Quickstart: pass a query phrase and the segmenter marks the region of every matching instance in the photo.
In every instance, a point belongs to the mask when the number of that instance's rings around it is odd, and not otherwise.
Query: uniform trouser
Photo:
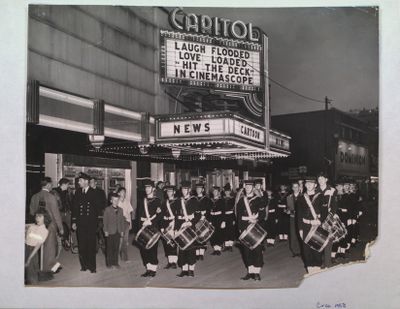
[[[214,232],[211,237],[210,239],[210,243],[214,248],[214,246],[218,246],[222,247],[224,240],[224,229],[221,228],[221,225],[222,221],[220,218],[216,218],[211,221],[211,222],[215,228]]]
[[[236,229],[234,215],[231,216],[233,217],[227,217],[226,222],[225,220],[226,224],[225,229],[223,229],[223,241],[234,241],[235,239]]]
[[[305,267],[321,267],[322,265],[322,255],[323,253],[318,252],[312,249],[306,244],[303,241],[303,260]]]
[[[38,283],[39,262],[39,258],[38,255],[40,251],[38,251],[32,258],[29,264],[25,269],[25,284],[34,284]],[[30,255],[34,249],[34,247],[33,246],[25,245],[25,263],[26,263]]]
[[[158,258],[157,254],[158,248],[158,242],[152,246],[150,249],[146,249],[142,247],[140,248],[140,252],[144,267],[145,266],[147,266],[147,264],[158,265]]]
[[[290,217],[290,226],[289,243],[289,247],[293,255],[296,255],[300,254],[300,246],[298,232],[297,232],[295,219],[294,217]]]
[[[244,246],[243,247],[242,252],[243,250],[243,259],[246,267],[252,266],[261,268],[263,265],[263,257],[262,246],[258,245],[255,249],[251,250],[248,248]]]
[[[114,234],[112,234],[107,237],[106,238],[106,265],[109,266],[114,266],[118,265],[118,256],[120,240],[121,242],[122,240],[119,232]]]
[[[323,252],[324,254],[324,267],[328,268],[332,266],[331,253],[332,253],[333,245],[333,239],[330,239]]]
[[[83,269],[88,269],[92,271],[96,270],[96,227],[89,227],[85,224],[79,224],[77,231],[78,247],[80,263]]]
[[[53,223],[52,222],[48,228],[48,235],[44,243],[43,248],[43,270],[46,271],[50,271],[57,262],[57,258],[56,260],[58,247],[57,232],[57,228],[55,224]]]
[[[123,239],[122,240],[120,253],[121,257],[121,260],[125,261],[128,260],[128,249],[129,235],[130,223],[126,221],[125,222]]]
[[[190,265],[194,265],[196,262],[196,249],[193,247],[191,247],[185,250],[180,250],[179,248],[178,257],[178,265],[181,267],[187,264]]]
[[[276,216],[274,215],[269,214],[267,221],[265,221],[265,228],[267,232],[267,239],[271,239],[275,240],[277,233],[277,225],[275,219],[276,221]]]
[[[283,234],[288,235],[289,233],[290,222],[289,221],[289,215],[285,213],[281,212],[280,214],[279,212],[278,223],[278,233],[279,235]]]
[[[171,246],[170,243],[169,245],[165,239],[162,239],[162,242],[165,254],[166,257],[171,256],[177,256],[177,246]]]

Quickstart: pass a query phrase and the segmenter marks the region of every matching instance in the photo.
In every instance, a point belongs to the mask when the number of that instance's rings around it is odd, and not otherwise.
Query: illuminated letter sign
[[[165,31],[161,31],[161,53],[160,57],[161,69],[161,83],[178,84],[188,86],[209,87],[213,88],[252,92],[261,90],[262,86],[261,67],[261,45],[255,43],[217,38],[204,35],[195,35]],[[236,21],[236,26],[241,24],[242,30],[244,24]],[[240,36],[240,31],[236,33]],[[187,21],[192,20],[188,18]]]

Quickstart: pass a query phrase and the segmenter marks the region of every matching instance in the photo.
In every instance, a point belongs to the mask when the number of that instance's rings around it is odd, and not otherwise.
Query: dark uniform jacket
[[[318,219],[321,223],[325,220],[326,216],[323,209],[324,197],[321,192],[317,192],[313,195],[309,196],[305,193],[301,196],[299,198],[297,202],[297,224],[299,229],[303,231],[303,239],[305,238],[312,226],[309,221]],[[314,217],[306,200],[305,196],[308,196],[311,202],[315,211],[317,218]]]
[[[175,220],[175,216],[177,209],[179,200],[175,198],[171,199],[173,200],[165,199],[163,203],[162,201],[161,211],[162,215],[161,214],[160,227],[164,229],[168,227],[171,222]],[[170,211],[168,208],[167,203],[169,203],[169,205]]]
[[[153,226],[158,227],[159,222],[162,216],[161,205],[161,200],[157,197],[151,197],[153,198],[144,198],[140,200],[139,201],[137,210],[138,224],[138,228],[141,229],[143,225],[144,221],[146,221],[146,219],[150,219],[151,222]],[[149,218],[147,218],[145,209],[145,205],[144,203],[145,199],[147,199],[147,206],[148,210]]]
[[[225,219],[224,212],[224,201],[221,197],[217,199],[211,199],[212,202],[211,205],[209,220],[215,227],[219,228],[221,224]]]
[[[297,201],[302,194],[300,192],[296,197],[293,193],[288,196],[287,197],[287,204],[288,210],[290,211],[290,215],[293,219],[295,216],[295,215],[297,208]]]
[[[326,217],[329,211],[333,214],[336,214],[337,210],[337,197],[336,199],[337,194],[337,190],[327,185],[327,187],[323,190],[322,190],[318,187],[316,191],[322,193],[324,202],[323,205],[323,215]],[[332,197],[329,193],[332,189],[333,191]]]
[[[95,190],[89,187],[86,193],[83,193],[82,189],[79,189],[76,191],[72,209],[72,223],[76,223],[78,226],[83,225],[90,227],[97,228],[97,221],[101,211],[98,207],[97,199]]]
[[[205,216],[208,220],[209,218],[209,214],[212,207],[212,202],[210,198],[204,195],[201,197],[196,197],[199,203],[198,207],[198,211],[200,212],[202,216]]]
[[[252,216],[256,216],[257,222],[261,223],[264,219],[265,213],[265,206],[262,198],[257,196],[255,194],[247,197],[251,213]],[[249,220],[249,215],[246,208],[245,203],[245,196],[242,196],[239,200],[237,204],[237,219],[239,231],[240,233],[244,231],[250,224]]]
[[[177,205],[176,209],[176,213],[175,230],[180,230],[181,226],[185,222],[184,213],[182,206],[182,201],[183,201],[186,208],[188,219],[192,224],[193,229],[195,225],[200,219],[201,215],[199,211],[199,203],[196,197],[190,195],[187,199],[181,198],[176,201]]]
[[[62,191],[60,187],[56,187],[58,188],[54,188],[51,192],[56,198],[59,210],[64,213],[70,211],[70,205],[68,197],[68,190]]]
[[[234,198],[229,196],[230,197],[224,197],[223,199],[224,203],[224,207],[223,212],[225,216],[225,219],[232,217],[233,217],[234,220],[234,206],[235,200]]]

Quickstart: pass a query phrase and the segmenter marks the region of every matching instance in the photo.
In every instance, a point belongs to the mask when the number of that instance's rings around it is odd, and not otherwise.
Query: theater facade
[[[269,88],[265,77],[268,73],[268,37],[250,21],[230,21],[222,16],[197,15],[184,10],[145,7],[89,6],[54,6],[30,5],[29,11],[26,148],[27,154],[27,201],[38,190],[39,180],[44,175],[52,177],[54,184],[62,177],[71,178],[71,185],[79,172],[85,172],[95,177],[106,192],[112,191],[118,185],[126,186],[128,193],[135,193],[144,178],[179,184],[181,180],[206,181],[207,187],[229,183],[236,187],[241,179],[262,178],[269,183],[273,182],[271,166],[290,155],[290,136],[270,127]],[[132,203],[136,204],[137,194],[130,194]]]

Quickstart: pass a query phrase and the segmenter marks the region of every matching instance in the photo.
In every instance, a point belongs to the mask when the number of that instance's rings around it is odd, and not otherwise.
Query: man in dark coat
[[[56,197],[50,193],[52,186],[52,181],[50,177],[44,177],[41,183],[41,191],[32,196],[30,204],[30,213],[33,217],[39,208],[43,208],[50,214],[51,222],[48,227],[48,235],[43,245],[43,270],[46,271],[59,272],[60,264],[57,260],[57,248],[58,244],[57,239],[57,229],[62,236],[64,232],[62,221]]]
[[[289,212],[290,218],[290,226],[289,243],[289,247],[292,253],[292,257],[299,256],[300,256],[300,246],[298,233],[298,229],[296,226],[296,218],[295,220],[297,209],[297,201],[298,199],[301,195],[299,186],[298,182],[294,182],[292,185],[292,192],[287,198],[287,204]]]
[[[79,188],[77,189],[73,203],[72,216],[72,229],[77,230],[78,246],[79,256],[81,267],[81,271],[89,270],[92,273],[96,273],[96,235],[98,219],[100,213],[100,209],[98,209],[97,199],[95,191],[89,185],[90,176],[84,173],[79,173],[78,180]]]

